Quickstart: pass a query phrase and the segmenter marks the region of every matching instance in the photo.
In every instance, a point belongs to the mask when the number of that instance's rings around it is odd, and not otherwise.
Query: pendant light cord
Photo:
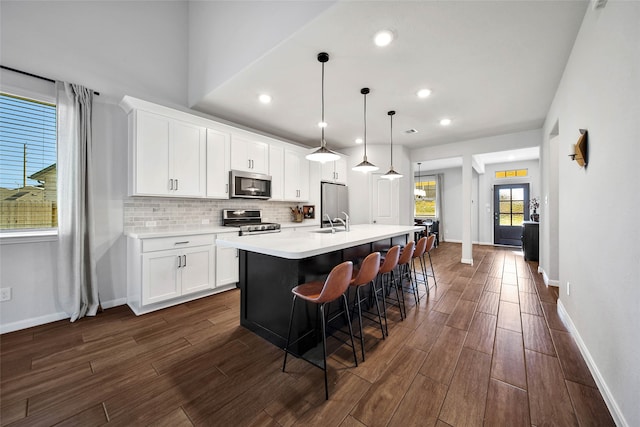
[[[326,63],[322,62],[321,81],[321,121],[323,124],[321,130],[321,146],[323,147],[326,145],[324,132],[325,134],[325,129],[324,122],[325,124],[324,111],[324,69],[325,64]]]
[[[367,113],[366,115],[367,109],[366,96],[367,94],[365,92],[364,97],[364,160],[368,159],[367,158],[367,148],[366,144],[367,140],[367,130],[366,121]]]
[[[390,127],[390,137],[391,155],[391,169],[393,169],[393,115],[394,114],[390,115],[391,122]]]

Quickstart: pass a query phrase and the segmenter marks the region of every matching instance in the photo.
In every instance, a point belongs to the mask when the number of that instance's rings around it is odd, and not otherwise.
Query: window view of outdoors
[[[57,227],[56,130],[56,105],[0,93],[0,229],[25,229]]]
[[[436,217],[436,180],[431,177],[422,177],[422,181],[416,181],[414,193],[415,197],[415,217]]]
[[[511,189],[508,188],[499,190],[499,226],[521,226],[524,220],[524,209],[525,205],[524,194],[524,189],[520,188],[515,188]]]

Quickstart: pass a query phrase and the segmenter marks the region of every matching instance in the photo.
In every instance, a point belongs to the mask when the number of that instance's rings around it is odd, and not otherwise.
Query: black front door
[[[529,184],[510,184],[508,185],[498,185],[494,186],[494,244],[517,246],[521,246],[522,225],[524,221],[529,219],[529,212],[528,208],[529,198]]]

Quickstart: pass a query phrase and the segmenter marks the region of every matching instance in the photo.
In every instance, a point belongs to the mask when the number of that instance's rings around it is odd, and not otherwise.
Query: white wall
[[[596,372],[596,378],[619,426],[640,426],[640,369],[637,361],[640,350],[640,333],[638,316],[640,312],[640,230],[638,223],[640,204],[637,161],[640,157],[640,55],[640,2],[625,2],[611,1],[601,10],[588,9],[545,124],[545,150],[550,150],[548,137],[559,122],[559,222],[560,309],[565,311],[576,331],[579,344],[586,353],[587,361]],[[587,128],[589,132],[589,165],[583,170],[567,157],[571,146],[579,137],[579,128]],[[571,283],[571,294],[567,295],[567,282]]]
[[[125,266],[125,248],[123,236],[123,201],[126,191],[127,122],[125,113],[116,104],[125,93],[168,104],[186,104],[186,74],[187,9],[185,2],[99,2],[38,2],[2,2],[0,44],[0,62],[4,65],[52,78],[82,84],[102,93],[95,99],[93,120],[96,179],[96,226],[97,266],[100,297],[105,307],[124,303],[126,295]],[[13,287],[13,300],[1,303],[0,326],[3,331],[67,317],[55,302],[57,242],[12,244],[0,246],[0,278],[2,285]]]

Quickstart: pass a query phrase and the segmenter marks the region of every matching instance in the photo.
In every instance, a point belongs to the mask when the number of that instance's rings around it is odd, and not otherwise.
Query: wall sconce
[[[576,144],[573,145],[574,153],[569,155],[571,159],[576,161],[580,167],[586,167],[588,163],[588,130],[584,129],[579,129],[581,134]]]

